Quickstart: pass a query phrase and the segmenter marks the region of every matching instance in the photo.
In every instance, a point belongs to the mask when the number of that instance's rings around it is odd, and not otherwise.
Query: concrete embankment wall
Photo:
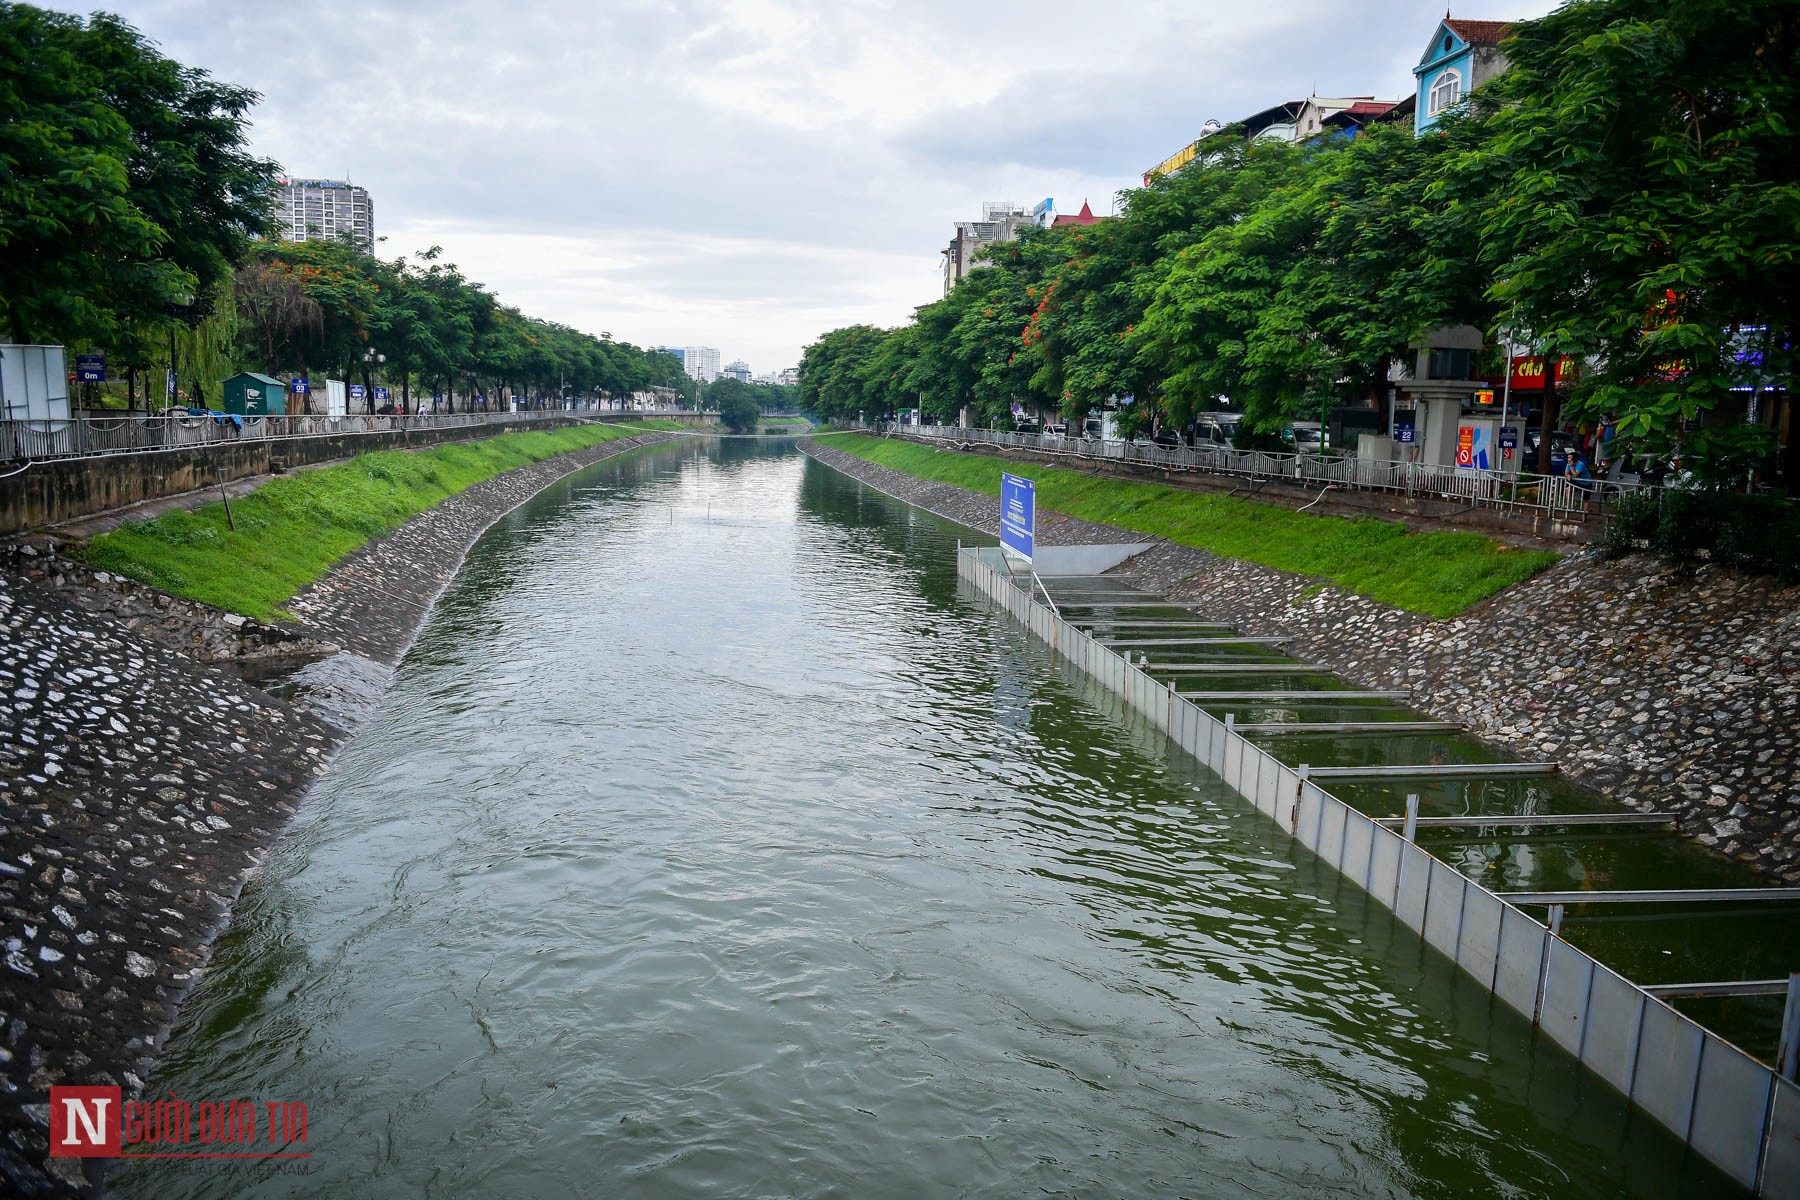
[[[1288,636],[1295,654],[1373,689],[1408,689],[1416,706],[1531,758],[1558,760],[1571,776],[1639,809],[1678,812],[1691,835],[1789,882],[1800,883],[1800,589],[1720,571],[1679,579],[1646,557],[1608,563],[1590,552],[1576,555],[1449,621],[1420,616],[1288,572],[1164,543],[1121,569],[1133,581],[1256,636]],[[806,443],[808,454],[885,492],[975,528],[997,533],[997,498],[895,472],[821,443]],[[1039,512],[1040,527],[1068,518]],[[1143,535],[1113,530],[1119,541]]]
[[[1303,845],[1370,895],[1482,987],[1544,1031],[1548,1037],[1741,1185],[1773,1199],[1800,1197],[1800,1088],[1631,983],[1406,838],[1348,806],[1229,727],[1057,614],[999,570],[997,551],[963,548],[957,572],[1075,665],[1102,683]]]
[[[434,429],[424,424],[400,430],[271,439],[260,439],[37,462],[22,470],[9,466],[0,482],[0,535],[42,527],[115,508],[213,486],[219,482],[266,474],[277,462],[286,467],[309,466],[375,450],[408,449],[502,433],[554,428],[578,422],[553,417]]]
[[[403,653],[438,593],[481,532],[532,495],[576,469],[639,447],[683,439],[682,433],[647,433],[560,455],[476,484],[348,559],[303,596],[306,617],[291,628],[265,626],[184,601],[53,556],[52,540],[37,536],[0,566],[0,841],[0,1194],[62,1195],[92,1187],[91,1160],[47,1158],[48,1088],[55,1084],[117,1085],[135,1099],[164,1045],[179,1002],[196,980],[240,890],[295,811],[309,785],[352,731],[312,710],[278,698],[219,665],[222,660],[347,645],[366,657],[339,655],[378,680]]]

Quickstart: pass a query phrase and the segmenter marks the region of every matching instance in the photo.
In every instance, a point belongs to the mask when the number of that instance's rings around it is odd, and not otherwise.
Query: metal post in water
[[[1554,936],[1559,937],[1565,911],[1565,906],[1561,904],[1554,904],[1549,907],[1547,920],[1549,932]]]
[[[1800,973],[1789,974],[1784,1013],[1778,1045],[1776,1064],[1777,1073],[1791,1081],[1800,1083]]]
[[[1420,799],[1419,794],[1409,794],[1406,798],[1406,817],[1402,836],[1409,842],[1415,842]]]
[[[1224,720],[1225,727],[1228,735],[1235,733],[1235,713],[1226,713]]]

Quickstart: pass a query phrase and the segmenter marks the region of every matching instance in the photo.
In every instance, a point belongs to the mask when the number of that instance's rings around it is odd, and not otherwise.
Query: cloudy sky
[[[254,115],[253,146],[295,175],[352,179],[371,191],[384,257],[441,245],[451,260],[524,311],[641,344],[708,344],[764,373],[790,365],[821,331],[859,321],[892,326],[941,292],[940,253],[956,220],[976,217],[984,200],[1055,201],[1066,212],[1088,200],[1100,213],[1148,167],[1193,138],[1206,118],[1228,119],[1304,94],[1400,96],[1443,8],[1441,0],[1167,2],[1040,0],[1030,5],[917,0],[283,0],[123,0],[109,5],[175,58],[265,93]],[[1550,10],[1550,0],[1524,0],[1457,16],[1518,19]]]

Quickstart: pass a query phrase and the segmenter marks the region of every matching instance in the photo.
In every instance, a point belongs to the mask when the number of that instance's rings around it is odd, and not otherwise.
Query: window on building
[[[1435,116],[1459,101],[1461,96],[1462,84],[1460,73],[1454,70],[1446,70],[1437,79],[1430,90],[1428,98],[1428,114]]]

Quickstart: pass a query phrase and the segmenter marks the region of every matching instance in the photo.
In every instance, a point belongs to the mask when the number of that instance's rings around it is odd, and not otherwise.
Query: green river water
[[[1688,1196],[1735,1193],[1669,1137],[1100,690],[956,585],[955,527],[877,494],[775,443],[719,441],[638,453],[576,474],[503,520],[474,548],[370,721],[320,782],[243,901],[149,1091],[198,1100],[304,1101],[310,1158],[290,1163],[127,1162],[112,1177],[120,1195],[401,1197]],[[1325,687],[1304,672],[1253,687]]]

